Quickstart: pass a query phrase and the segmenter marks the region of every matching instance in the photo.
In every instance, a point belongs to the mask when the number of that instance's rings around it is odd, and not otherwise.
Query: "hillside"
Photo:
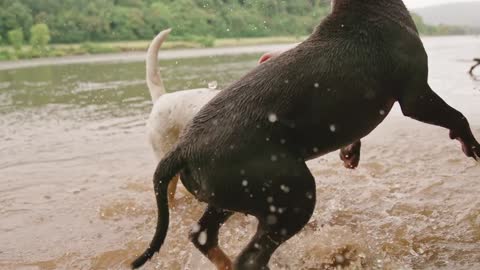
[[[427,24],[432,24],[437,25],[442,24],[446,25],[465,26],[473,27],[477,28],[480,27],[480,2],[459,2],[461,3],[439,5],[417,9],[413,10],[413,11],[421,16]]]
[[[171,27],[175,29],[175,37],[183,39],[207,38],[211,37],[219,38],[280,36],[301,36],[310,33],[315,25],[330,11],[329,0],[290,1],[280,0],[256,1],[234,0],[79,0],[51,0],[47,1],[33,0],[0,0],[0,43],[9,41],[9,31],[17,30],[16,36],[22,36],[29,41],[31,25],[42,23],[47,25],[50,31],[52,43],[70,43],[92,41],[113,41],[146,40],[150,39],[160,30]]]

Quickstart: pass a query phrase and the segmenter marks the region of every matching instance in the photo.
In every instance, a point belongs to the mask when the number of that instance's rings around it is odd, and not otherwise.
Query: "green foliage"
[[[34,24],[46,24],[49,28],[52,43],[82,43],[90,41],[148,40],[161,30],[173,27],[175,36],[201,43],[205,46],[213,46],[214,38],[231,37],[257,37],[292,34],[299,36],[308,34],[316,23],[324,16],[329,9],[329,4],[324,0],[294,1],[274,0],[165,0],[61,0],[0,0],[0,34],[5,36],[8,31],[18,28],[22,29],[26,38],[31,40],[29,28]]]
[[[0,61],[11,60],[15,60],[16,58],[14,54],[7,50],[0,50]]]
[[[19,29],[10,30],[7,34],[9,42],[14,48],[17,51],[21,50],[22,47],[24,43],[24,37],[22,29],[18,28]]]
[[[330,0],[310,0],[306,1],[290,0],[60,0],[0,0],[0,37],[7,41],[7,32],[20,28],[26,40],[32,41],[30,28],[35,24],[43,24],[48,26],[51,43],[78,43],[104,41],[150,40],[156,33],[167,28],[173,28],[175,37],[186,40],[195,40],[206,46],[211,46],[214,38],[261,37],[290,35],[301,36],[309,34],[313,28],[330,10]],[[443,26],[436,27],[427,25],[415,14],[415,20],[419,26],[420,32],[424,34],[443,34],[452,33],[459,34],[466,31],[462,28]],[[38,40],[36,35],[33,40]]]
[[[50,33],[49,29],[47,25],[42,23],[43,24],[35,24],[30,30],[31,35],[30,38],[30,43],[33,49],[39,50],[41,51],[45,51],[48,44],[50,40]]]
[[[32,11],[28,6],[28,4],[24,4],[20,1],[12,0],[4,0],[0,2],[0,35],[7,39],[8,32],[13,30],[20,29],[28,38],[28,32],[33,23]]]
[[[197,43],[204,47],[213,47],[215,44],[215,37],[211,36],[187,36],[183,39],[187,41],[193,41],[191,42]]]
[[[87,43],[83,43],[80,47],[80,50],[90,54],[107,53],[118,52],[121,50],[118,48],[104,46],[90,42],[85,42]]]

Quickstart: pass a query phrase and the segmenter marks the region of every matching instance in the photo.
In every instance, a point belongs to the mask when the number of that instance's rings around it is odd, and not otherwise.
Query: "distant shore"
[[[11,62],[15,62],[21,60],[25,60],[45,58],[59,58],[77,56],[131,53],[136,52],[145,52],[149,46],[150,40],[142,41],[108,42],[89,42],[73,44],[55,44],[49,45],[45,51],[39,55],[34,52],[30,46],[23,46],[21,50],[15,51],[11,46],[0,46],[0,63]],[[282,36],[276,37],[246,38],[230,38],[206,40],[193,41],[171,40],[167,40],[161,50],[184,49],[188,49],[236,47],[245,46],[277,44],[289,44],[302,41],[305,37]]]
[[[178,41],[166,42],[162,47],[159,54],[159,59],[174,59],[204,57],[223,55],[233,55],[263,53],[268,51],[283,50],[290,47],[294,44],[302,41],[305,37],[269,37],[266,38],[219,39],[215,41],[214,47],[208,48],[204,48],[200,44],[187,46],[183,43]],[[150,41],[136,41],[134,42],[112,43],[98,43],[107,46],[115,46],[122,49],[119,52],[97,53],[77,55],[69,55],[57,57],[47,57],[28,59],[0,61],[0,70],[4,70],[35,67],[41,66],[109,62],[135,62],[144,61],[146,50]],[[446,36],[422,36],[422,39],[442,39]],[[51,46],[81,46],[80,45],[53,45]],[[452,38],[458,38],[466,36],[448,36]],[[479,38],[479,36],[474,35],[473,38]],[[449,39],[453,41],[456,39]],[[6,47],[0,47],[1,49]]]
[[[129,52],[102,54],[90,55],[67,56],[63,57],[41,58],[25,60],[7,61],[0,62],[0,70],[18,69],[52,65],[83,64],[90,63],[113,62],[137,62],[144,61],[146,52],[142,51],[137,52]],[[213,48],[174,49],[166,50],[161,50],[159,53],[159,59],[173,59],[190,58],[227,55],[258,54],[269,51],[282,50],[292,47],[293,42],[286,44],[273,44],[249,46],[223,47]]]

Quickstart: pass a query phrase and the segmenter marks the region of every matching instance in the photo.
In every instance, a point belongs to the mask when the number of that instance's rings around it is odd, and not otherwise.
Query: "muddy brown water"
[[[139,62],[54,65],[0,71],[0,269],[126,269],[129,261],[145,248],[152,236],[155,225],[156,211],[151,183],[151,177],[156,164],[145,133],[145,120],[152,105],[144,81],[144,64]],[[344,170],[336,152],[309,162],[317,184],[317,206],[313,217],[304,230],[281,247],[274,255],[270,264],[272,269],[480,269],[480,165],[464,157],[457,143],[449,140],[447,130],[425,125],[403,117],[397,106],[384,123],[364,140],[361,166],[355,171]],[[430,61],[430,83],[438,93],[468,117],[476,136],[480,140],[480,82],[473,80],[466,73],[471,63],[469,59],[480,56],[480,38],[475,37],[424,38]],[[205,87],[213,80],[223,87],[243,74],[255,65],[258,54],[164,60],[161,68],[170,91],[196,87]],[[187,235],[192,225],[200,216],[204,206],[180,189],[171,215],[170,230],[162,250],[144,269],[182,269],[201,270],[213,268],[188,241]],[[256,223],[254,218],[236,215],[222,228],[220,242],[230,256],[237,255],[254,231]]]

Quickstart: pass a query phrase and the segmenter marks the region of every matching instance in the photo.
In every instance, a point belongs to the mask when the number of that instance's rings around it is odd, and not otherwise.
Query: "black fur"
[[[473,136],[465,117],[445,103],[429,88],[427,81],[428,70],[426,54],[412,19],[401,0],[336,0],[332,13],[318,26],[310,37],[295,48],[257,67],[218,95],[203,108],[184,132],[176,149],[159,166],[160,171],[165,167],[179,169],[184,186],[200,200],[209,204],[209,209],[246,213],[259,218],[258,232],[232,265],[234,270],[267,269],[270,257],[280,245],[301,230],[311,217],[315,204],[315,182],[304,162],[356,142],[368,134],[383,121],[395,102],[399,102],[405,115],[421,121],[450,129],[452,138],[460,140],[467,157],[480,156],[480,146]],[[162,225],[144,256],[133,267],[138,267],[159,250],[166,233],[166,225]],[[214,217],[208,222],[210,215],[205,216],[199,225],[201,231],[210,229],[218,234],[218,227],[230,216]],[[166,210],[166,192],[161,192],[156,195],[161,213]],[[174,171],[162,172],[157,171],[154,182],[167,181]],[[217,235],[212,235],[215,241],[207,241],[209,249],[218,248]],[[169,160],[178,160],[178,165],[164,166]]]

